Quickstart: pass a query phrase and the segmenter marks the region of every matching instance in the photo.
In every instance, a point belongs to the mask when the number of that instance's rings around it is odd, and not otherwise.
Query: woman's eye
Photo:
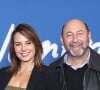
[[[27,42],[27,44],[31,44],[33,42]]]
[[[22,44],[15,44],[16,46],[20,46]]]

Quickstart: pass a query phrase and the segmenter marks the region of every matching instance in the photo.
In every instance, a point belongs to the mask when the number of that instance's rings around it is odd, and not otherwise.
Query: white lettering
[[[7,36],[4,41],[3,45],[0,51],[0,62],[1,62],[3,58],[6,51],[7,47],[8,46],[11,34],[14,28],[14,24],[11,24],[10,28],[9,28]]]
[[[46,41],[42,42],[43,50],[43,54],[42,58],[43,58],[51,51],[52,51],[52,55],[55,59],[58,55],[57,51],[58,49],[58,45],[54,43],[52,45],[51,42],[48,40],[44,40]]]
[[[93,43],[92,39],[89,44],[89,46],[93,49],[99,48],[98,49],[97,51],[100,55],[100,42],[97,42],[93,44]]]

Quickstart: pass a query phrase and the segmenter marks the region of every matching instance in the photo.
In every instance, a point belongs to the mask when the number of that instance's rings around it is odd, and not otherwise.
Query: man
[[[61,37],[61,41],[65,48],[66,52],[60,59],[52,63],[50,66],[50,67],[55,68],[59,76],[60,86],[61,84],[61,90],[100,90],[100,55],[98,54],[93,50],[89,47],[89,42],[91,38],[91,34],[88,29],[88,26],[82,21],[77,19],[73,19],[69,21],[68,22],[68,23],[64,25],[62,30]]]

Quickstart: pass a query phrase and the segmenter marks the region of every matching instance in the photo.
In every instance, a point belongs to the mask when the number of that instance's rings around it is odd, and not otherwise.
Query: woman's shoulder
[[[7,66],[8,67],[4,67],[0,68],[0,81],[1,81],[8,77],[10,74],[8,70],[9,67]]]
[[[56,70],[52,68],[48,67],[50,66],[45,66],[45,64],[43,70],[46,76],[50,76],[51,77],[57,75]]]
[[[46,85],[48,89],[49,90],[60,90],[60,86],[59,88],[60,85],[59,80],[58,73],[56,73],[56,70],[52,68],[51,68],[48,66],[44,66],[44,74]]]
[[[49,67],[45,65],[43,65],[43,71],[48,71],[49,69]]]
[[[0,68],[0,75],[3,74],[8,73],[8,69],[11,67],[9,66],[5,67]]]
[[[43,65],[43,71],[46,72],[50,72],[54,69],[51,69],[49,66]]]
[[[58,75],[57,74],[55,69],[48,67],[50,66],[43,65],[43,66],[42,70],[39,70],[39,69],[35,67],[34,69],[41,73],[46,77],[50,77]]]

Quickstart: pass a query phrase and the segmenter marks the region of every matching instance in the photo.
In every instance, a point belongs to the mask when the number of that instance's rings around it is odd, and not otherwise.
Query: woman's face
[[[22,62],[33,62],[34,60],[35,51],[35,47],[31,40],[30,40],[20,33],[18,31],[14,36],[14,47],[16,55],[20,60]]]

